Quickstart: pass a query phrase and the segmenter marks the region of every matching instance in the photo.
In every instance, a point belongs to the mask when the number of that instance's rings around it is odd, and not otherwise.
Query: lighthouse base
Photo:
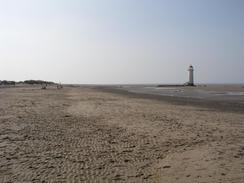
[[[187,82],[186,84],[185,82],[185,86],[197,86],[193,84],[195,83],[191,83]]]

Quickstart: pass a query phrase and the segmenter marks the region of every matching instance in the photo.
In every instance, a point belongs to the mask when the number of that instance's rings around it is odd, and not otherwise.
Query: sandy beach
[[[0,182],[108,182],[139,182],[190,183],[195,182],[242,183],[244,179],[244,117],[243,106],[236,106],[208,101],[204,102],[196,99],[178,99],[139,94],[130,94],[109,89],[88,86],[72,87],[67,86],[60,90],[50,87],[46,90],[42,90],[38,87],[0,88]]]

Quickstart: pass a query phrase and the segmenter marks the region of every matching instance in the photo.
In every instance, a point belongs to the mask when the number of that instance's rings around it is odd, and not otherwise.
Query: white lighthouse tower
[[[188,86],[194,86],[194,73],[193,75],[194,70],[192,65],[190,65],[188,70],[189,72],[189,79]]]

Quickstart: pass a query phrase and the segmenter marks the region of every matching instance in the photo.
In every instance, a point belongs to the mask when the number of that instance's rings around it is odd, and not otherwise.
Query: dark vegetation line
[[[39,80],[28,80],[16,82],[17,81],[11,81],[3,80],[1,81],[0,79],[0,85],[9,85],[24,84],[55,84],[54,82]]]

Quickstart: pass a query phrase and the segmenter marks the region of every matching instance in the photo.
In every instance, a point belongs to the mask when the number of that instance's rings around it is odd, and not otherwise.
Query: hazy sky
[[[244,0],[0,0],[0,80],[15,80],[40,79],[66,83],[91,83],[95,84],[128,83],[182,83],[188,80],[187,68],[191,63],[195,68],[195,76],[196,82],[205,83],[214,83],[218,82],[225,83],[244,83]]]

